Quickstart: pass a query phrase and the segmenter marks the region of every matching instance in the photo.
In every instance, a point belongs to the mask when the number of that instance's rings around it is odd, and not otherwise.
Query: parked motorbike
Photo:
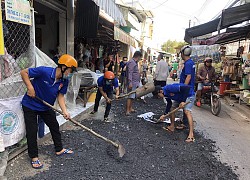
[[[221,110],[221,103],[219,95],[217,93],[218,90],[216,89],[215,82],[211,82],[211,85],[205,86],[203,87],[201,95],[201,104],[206,104],[210,106],[211,113],[216,116],[218,116]],[[196,102],[195,103],[196,105]]]
[[[177,78],[177,70],[173,70],[172,72],[172,76],[171,74],[173,80],[175,81]]]

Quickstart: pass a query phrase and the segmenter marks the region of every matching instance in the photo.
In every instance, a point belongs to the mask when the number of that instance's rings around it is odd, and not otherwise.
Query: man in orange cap
[[[99,77],[97,81],[98,86],[98,90],[96,96],[95,102],[94,109],[91,113],[91,114],[95,114],[98,110],[99,104],[100,101],[102,96],[106,99],[106,108],[104,116],[104,120],[105,122],[109,122],[108,118],[110,111],[111,107],[111,103],[113,95],[113,91],[115,88],[116,94],[116,99],[118,99],[119,95],[119,91],[118,80],[115,76],[113,72],[109,71],[104,72],[104,76]]]
[[[56,98],[61,108],[65,119],[69,119],[70,115],[66,108],[64,94],[66,94],[69,81],[73,74],[72,74],[78,65],[76,60],[72,56],[65,54],[60,57],[58,63],[58,67],[56,68],[42,66],[34,68],[23,69],[20,73],[22,78],[27,88],[27,92],[24,96],[22,100],[22,108],[24,113],[24,117],[26,128],[26,134],[28,149],[28,154],[31,159],[31,164],[33,168],[37,169],[41,169],[43,165],[38,158],[37,133],[38,129],[37,116],[39,115],[43,120],[50,130],[55,147],[55,151],[56,155],[74,154],[72,150],[63,148],[61,139],[61,135],[59,129],[59,125],[56,118],[56,113],[52,109],[35,98],[36,96],[52,105],[54,105]],[[31,77],[34,80],[30,80]]]

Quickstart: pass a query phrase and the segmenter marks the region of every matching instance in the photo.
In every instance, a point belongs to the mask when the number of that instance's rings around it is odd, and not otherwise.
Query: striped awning
[[[104,10],[106,14],[107,13],[110,16],[122,26],[127,26],[127,25],[122,13],[121,12],[119,8],[113,0],[91,0],[96,3],[96,5],[100,7],[100,9]]]

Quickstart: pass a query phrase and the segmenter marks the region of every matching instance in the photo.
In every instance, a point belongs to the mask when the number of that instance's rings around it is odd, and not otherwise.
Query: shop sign
[[[130,45],[134,47],[136,47],[135,40],[135,39],[120,29],[114,26],[114,39],[117,40],[118,40],[128,45]]]
[[[0,6],[0,55],[4,55],[4,40],[3,31],[2,16],[1,3]]]
[[[7,20],[23,24],[30,25],[31,25],[31,13],[29,1],[25,0],[5,0],[5,6],[6,20]]]

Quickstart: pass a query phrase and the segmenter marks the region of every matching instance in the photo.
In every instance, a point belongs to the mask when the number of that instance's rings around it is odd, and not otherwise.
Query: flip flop
[[[58,156],[61,156],[66,154],[69,155],[73,155],[75,153],[71,150],[73,149],[64,149],[66,150],[59,154],[55,154]],[[72,151],[72,153],[69,152]]]
[[[130,113],[125,113],[126,116],[130,116],[132,114]]]
[[[31,160],[31,162],[32,168],[37,169],[42,169],[43,168],[43,164],[38,160],[34,161]],[[37,166],[32,166],[35,165],[40,165],[36,167]]]
[[[174,133],[174,130],[169,129],[168,125],[167,127],[162,127],[163,129],[170,133]]]
[[[187,128],[184,124],[180,124],[179,126],[178,124],[175,128],[178,130],[182,130]]]
[[[194,137],[190,138],[192,137],[188,137],[185,141],[185,142],[190,143],[191,142],[195,142],[195,138]]]

